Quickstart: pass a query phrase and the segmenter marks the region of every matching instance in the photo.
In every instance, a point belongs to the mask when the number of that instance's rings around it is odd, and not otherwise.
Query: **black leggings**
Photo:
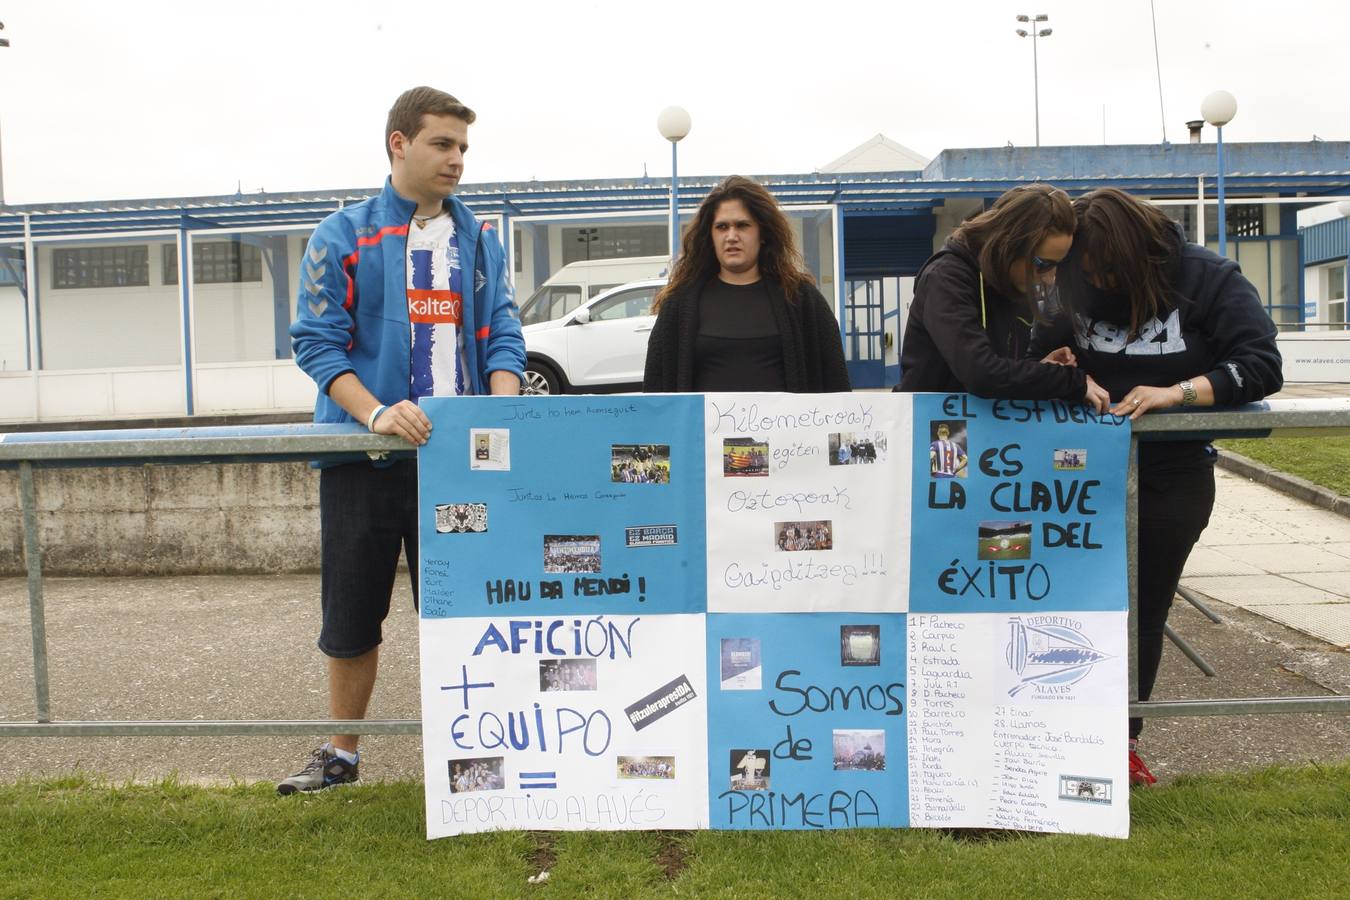
[[[1188,467],[1184,472],[1170,471],[1163,478],[1141,472],[1139,493],[1138,683],[1140,700],[1149,700],[1155,684],[1162,654],[1165,624],[1187,557],[1208,523],[1215,499],[1215,483],[1212,463],[1204,462],[1198,467]],[[1142,717],[1130,717],[1129,736],[1136,739],[1143,728]]]

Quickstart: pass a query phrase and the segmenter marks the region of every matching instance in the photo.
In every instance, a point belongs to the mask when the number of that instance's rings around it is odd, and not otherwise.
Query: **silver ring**
[[[1138,406],[1140,403],[1140,399],[1136,399],[1132,401],[1132,402],[1134,406]]]

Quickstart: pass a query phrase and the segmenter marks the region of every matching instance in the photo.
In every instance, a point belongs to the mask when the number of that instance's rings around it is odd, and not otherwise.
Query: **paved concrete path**
[[[1187,563],[1182,584],[1206,596],[1261,615],[1342,648],[1350,648],[1350,519],[1220,469],[1216,505],[1210,524]],[[1350,394],[1350,384],[1291,384],[1273,397],[1280,399],[1341,399]]]
[[[1218,473],[1219,491],[1211,522],[1188,561],[1181,584],[1227,605],[1243,608],[1343,648],[1350,648],[1350,518],[1305,503],[1221,469]]]
[[[327,719],[323,658],[314,645],[319,617],[317,575],[263,577],[53,578],[45,582],[52,715],[58,720],[205,719]],[[192,782],[276,780],[298,769],[319,739],[303,737],[150,738],[0,738],[0,782],[84,770],[117,779],[151,780],[173,775]],[[407,578],[399,578],[393,610],[386,624],[380,679],[368,714],[375,719],[415,719],[420,717],[416,625]],[[0,721],[34,719],[30,628],[25,580],[0,578]],[[421,777],[420,736],[373,736],[365,739],[364,777]]]

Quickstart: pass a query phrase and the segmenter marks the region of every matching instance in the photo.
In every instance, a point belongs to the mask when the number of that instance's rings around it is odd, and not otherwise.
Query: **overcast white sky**
[[[381,135],[387,110],[401,89],[424,82],[448,90],[478,112],[464,181],[557,180],[669,174],[670,148],[655,128],[656,115],[665,105],[682,104],[692,115],[693,130],[680,146],[680,171],[692,175],[811,172],[879,132],[930,158],[945,148],[1034,144],[1032,45],[1014,34],[1016,13],[1048,13],[1054,34],[1039,43],[1041,144],[1094,144],[1109,143],[1157,143],[1164,137],[1148,0],[980,0],[784,2],[455,0],[383,2],[244,2],[25,0],[0,4],[10,48],[0,50],[0,104],[5,199],[11,203],[222,194],[263,189],[272,192],[373,186],[388,172]],[[1350,139],[1350,4],[1341,0],[1156,0],[1166,137],[1180,143],[1205,94],[1222,87],[1236,95],[1240,110],[1224,136],[1230,141]]]

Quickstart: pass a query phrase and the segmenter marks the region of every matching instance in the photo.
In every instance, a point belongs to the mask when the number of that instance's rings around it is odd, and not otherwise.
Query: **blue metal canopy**
[[[1074,194],[1110,185],[1151,197],[1194,197],[1199,179],[1212,191],[1216,164],[1213,144],[1090,146],[1086,147],[988,148],[945,150],[922,172],[816,173],[756,176],[785,206],[837,204],[847,213],[867,211],[914,214],[963,197],[991,198],[1019,184],[1046,180]],[[21,241],[26,217],[34,237],[151,230],[307,226],[343,206],[376,194],[378,187],[326,191],[0,206],[0,241]],[[668,179],[646,178],[573,181],[464,184],[457,194],[477,213],[511,216],[583,216],[596,213],[665,214],[669,196]],[[1230,170],[1225,177],[1228,194],[1235,198],[1276,194],[1317,196],[1350,192],[1350,142],[1321,142],[1227,144]],[[692,202],[715,186],[721,177],[681,178],[681,187]]]

